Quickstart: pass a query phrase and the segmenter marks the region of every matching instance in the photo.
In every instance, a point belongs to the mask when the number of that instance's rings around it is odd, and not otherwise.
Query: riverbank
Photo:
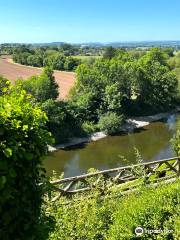
[[[178,107],[174,110],[169,112],[161,113],[160,113],[153,115],[140,117],[136,117],[127,119],[126,120],[125,124],[122,127],[122,132],[127,132],[132,131],[135,129],[142,128],[150,124],[150,123],[158,121],[162,119],[167,118],[172,114],[174,114],[178,112],[180,112],[180,107]],[[69,139],[69,141],[65,143],[56,145],[57,146],[49,146],[49,151],[52,152],[56,151],[60,149],[63,149],[81,144],[86,143],[93,141],[97,141],[106,137],[108,135],[103,132],[95,132],[97,133],[93,133],[91,136],[87,137],[75,138]]]

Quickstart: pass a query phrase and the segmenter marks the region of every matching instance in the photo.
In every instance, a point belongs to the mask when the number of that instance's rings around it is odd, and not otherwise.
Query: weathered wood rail
[[[52,181],[50,183],[54,190],[60,193],[60,195],[70,195],[86,191],[89,191],[97,186],[98,183],[103,180],[104,185],[111,183],[116,184],[122,184],[131,181],[135,180],[141,177],[147,182],[150,181],[151,176],[154,176],[152,182],[156,182],[160,180],[172,178],[180,176],[180,157],[171,158],[165,159],[133,165],[105,170],[68,178]]]

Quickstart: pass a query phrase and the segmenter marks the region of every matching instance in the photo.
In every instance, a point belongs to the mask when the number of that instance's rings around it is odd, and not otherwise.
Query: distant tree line
[[[32,45],[24,45],[12,46],[11,51],[11,53],[8,49],[10,55],[11,54],[12,54],[14,62],[19,63],[24,65],[28,65],[36,67],[43,67],[48,66],[54,69],[54,70],[69,71],[74,71],[77,67],[79,65],[87,59],[85,59],[81,60],[81,56],[90,57],[87,60],[88,64],[94,61],[93,57],[96,56],[102,55],[103,51],[102,49],[98,48],[91,47],[85,46],[79,47],[81,46],[76,46],[68,44],[64,44],[60,46],[43,46],[39,47]],[[76,56],[80,56],[79,58],[74,57]]]
[[[14,50],[13,57],[13,61],[24,65],[28,65],[36,67],[43,67],[48,66],[56,70],[69,71],[73,71],[80,64],[80,60],[77,59],[70,56],[66,56],[64,52],[59,52],[55,50],[46,50],[42,48],[38,48],[34,50],[23,46],[15,49]]]

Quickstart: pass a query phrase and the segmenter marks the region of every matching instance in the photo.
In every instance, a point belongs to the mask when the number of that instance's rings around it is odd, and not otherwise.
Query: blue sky
[[[0,42],[41,42],[64,41],[73,43],[80,42],[101,42],[124,41],[164,40],[180,40],[180,0],[0,0]]]

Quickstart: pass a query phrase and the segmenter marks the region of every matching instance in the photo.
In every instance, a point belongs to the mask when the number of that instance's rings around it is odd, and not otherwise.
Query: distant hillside
[[[10,46],[26,45],[33,46],[40,46],[38,47],[45,46],[60,46],[65,44],[69,44],[80,47],[87,47],[85,46],[92,47],[104,47],[108,46],[119,47],[133,48],[138,47],[157,47],[155,46],[162,47],[172,47],[176,48],[176,47],[180,49],[180,40],[174,41],[175,40],[171,40],[169,41],[127,41],[107,42],[101,43],[103,42],[94,42],[76,43],[59,42],[41,43],[8,43],[0,44],[0,46],[4,45],[5,46],[9,45]]]

